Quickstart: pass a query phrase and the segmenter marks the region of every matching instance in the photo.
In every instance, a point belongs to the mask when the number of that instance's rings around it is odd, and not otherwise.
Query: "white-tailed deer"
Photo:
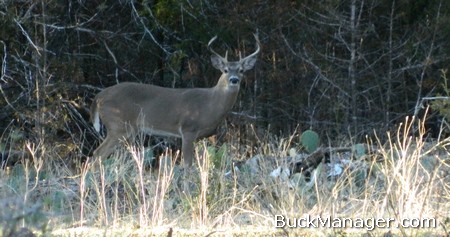
[[[144,84],[126,82],[109,87],[100,92],[94,99],[90,109],[91,120],[96,130],[100,131],[100,119],[106,128],[108,134],[102,144],[94,151],[93,156],[107,158],[113,151],[119,140],[126,139],[133,141],[138,132],[143,132],[156,135],[181,137],[182,141],[182,154],[185,166],[188,167],[192,165],[194,154],[194,143],[197,139],[211,136],[225,116],[232,108],[237,98],[243,73],[253,68],[260,49],[260,44],[256,35],[257,50],[250,55],[237,61],[229,62],[226,55],[222,57],[212,49],[211,45],[217,36],[212,38],[207,45],[212,54],[211,61],[213,66],[222,72],[217,84],[211,88],[198,88],[182,89],[168,88]]]

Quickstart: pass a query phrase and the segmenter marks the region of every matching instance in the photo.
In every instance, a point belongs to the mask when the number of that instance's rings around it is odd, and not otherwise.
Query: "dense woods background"
[[[238,101],[227,120],[226,128],[242,140],[268,132],[281,136],[311,128],[334,141],[343,135],[358,138],[376,131],[381,133],[403,120],[404,116],[423,113],[423,98],[448,95],[446,75],[449,66],[450,36],[450,2],[442,0],[332,0],[321,1],[301,0],[294,1],[250,0],[215,1],[209,0],[98,0],[82,1],[41,0],[37,1],[0,1],[0,54],[1,58],[0,101],[0,129],[2,150],[15,149],[26,140],[38,144],[50,144],[56,155],[62,157],[90,152],[95,142],[87,111],[92,99],[102,88],[126,81],[135,81],[170,87],[212,87],[217,81],[220,73],[211,66],[206,44],[215,35],[219,36],[215,51],[223,53],[228,49],[230,58],[238,59],[238,51],[247,54],[254,50],[255,44],[252,34],[257,32],[263,48],[255,69],[247,73]],[[448,105],[445,99],[434,100],[433,113],[440,119],[444,119]]]

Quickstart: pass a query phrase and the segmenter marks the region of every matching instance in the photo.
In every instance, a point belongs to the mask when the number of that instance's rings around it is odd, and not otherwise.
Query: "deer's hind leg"
[[[134,138],[134,131],[135,129],[130,126],[126,125],[123,123],[105,123],[107,135],[106,137],[97,149],[93,152],[93,156],[95,159],[98,158],[105,159],[113,153],[117,145],[121,143],[125,140],[127,142],[124,144],[133,144]]]

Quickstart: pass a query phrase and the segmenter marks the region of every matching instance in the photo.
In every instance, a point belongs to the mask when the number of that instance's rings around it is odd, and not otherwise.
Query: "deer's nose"
[[[231,83],[232,84],[237,84],[239,82],[239,78],[237,77],[230,77],[229,80]]]

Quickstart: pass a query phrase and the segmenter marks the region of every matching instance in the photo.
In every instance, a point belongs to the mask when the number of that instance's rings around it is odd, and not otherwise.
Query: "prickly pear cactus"
[[[153,149],[151,148],[146,148],[144,151],[144,165],[147,167],[151,167],[152,165],[155,161],[156,157],[154,155]]]
[[[360,144],[355,144],[352,148],[354,155],[357,159],[359,159],[363,157],[365,154],[366,156],[366,145],[364,144],[358,143]]]
[[[309,153],[311,153],[315,151],[319,145],[319,135],[315,132],[311,130],[307,130],[302,133],[300,138],[302,146],[303,146],[305,150]]]

